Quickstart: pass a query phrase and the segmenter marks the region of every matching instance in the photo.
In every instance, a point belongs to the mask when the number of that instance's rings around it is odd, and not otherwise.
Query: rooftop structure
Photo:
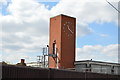
[[[107,62],[97,61],[88,60],[84,60],[82,61],[77,61],[73,64],[75,64],[75,69],[76,71],[85,72],[89,72],[98,73],[111,74],[119,74],[120,76],[120,64],[116,63]]]

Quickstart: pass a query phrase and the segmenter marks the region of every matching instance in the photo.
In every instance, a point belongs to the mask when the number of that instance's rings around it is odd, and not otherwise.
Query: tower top
[[[63,14],[58,14],[60,15],[57,15],[53,17],[50,18],[53,18],[59,16],[64,16],[72,18],[73,18],[77,19],[74,17]]]

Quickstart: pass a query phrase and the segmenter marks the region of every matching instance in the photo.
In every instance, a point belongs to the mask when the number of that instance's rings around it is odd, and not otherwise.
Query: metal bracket
[[[56,58],[57,56],[57,54],[48,54],[48,56],[50,56]]]

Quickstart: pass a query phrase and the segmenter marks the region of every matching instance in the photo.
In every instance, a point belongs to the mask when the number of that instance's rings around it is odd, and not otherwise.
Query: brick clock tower
[[[68,16],[61,14],[60,15],[50,18],[50,31],[49,46],[49,54],[53,56],[49,56],[49,60],[48,65],[49,63],[49,68],[56,68],[61,69],[70,68],[74,68],[75,56],[75,49],[76,33],[76,18]]]

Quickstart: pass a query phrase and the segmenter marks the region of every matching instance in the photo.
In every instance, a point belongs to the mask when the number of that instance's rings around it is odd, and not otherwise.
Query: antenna
[[[112,5],[114,4],[112,4],[108,1],[107,0],[105,1],[109,4],[116,10],[120,13],[120,11],[114,6]]]

